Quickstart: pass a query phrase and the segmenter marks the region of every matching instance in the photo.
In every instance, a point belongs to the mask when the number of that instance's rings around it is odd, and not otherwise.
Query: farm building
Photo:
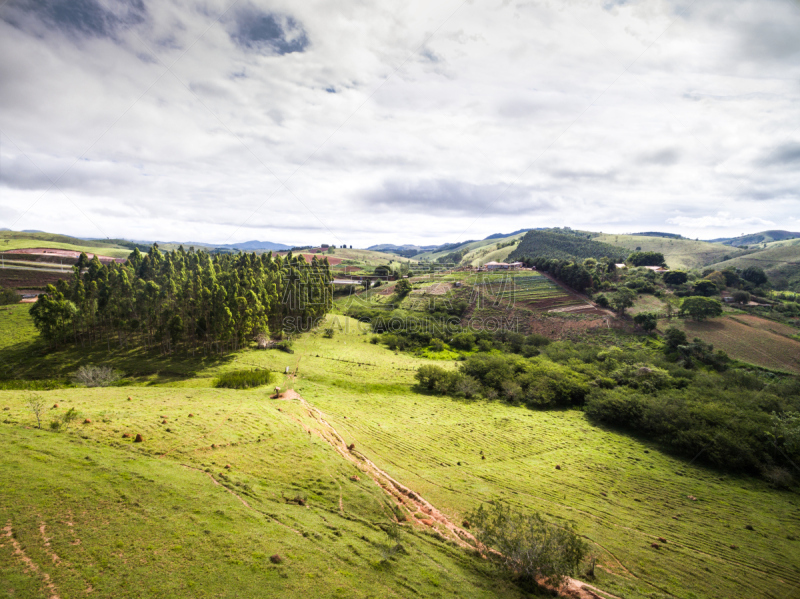
[[[487,263],[484,265],[487,270],[502,270],[500,269],[509,270],[515,270],[521,268],[524,264],[520,262],[506,263],[496,262],[492,261]]]
[[[651,270],[657,273],[661,273],[668,272],[668,269],[665,268],[660,266],[646,266],[642,267],[645,268],[649,270]]]

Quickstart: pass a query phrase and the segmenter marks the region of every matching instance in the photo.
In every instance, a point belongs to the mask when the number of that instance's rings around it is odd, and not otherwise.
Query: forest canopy
[[[115,342],[122,346],[143,345],[149,348],[157,346],[164,352],[170,352],[183,343],[190,350],[234,350],[256,337],[299,327],[307,328],[331,308],[330,283],[332,279],[327,259],[307,261],[302,256],[262,254],[221,255],[184,249],[163,253],[154,244],[146,255],[136,248],[124,263],[103,264],[95,256],[91,261],[83,253],[74,267],[72,277],[49,286],[46,294],[40,295],[31,312],[35,325],[45,340],[54,345],[69,343]]]

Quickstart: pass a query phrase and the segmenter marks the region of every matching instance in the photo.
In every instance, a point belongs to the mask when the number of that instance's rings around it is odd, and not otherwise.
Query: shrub
[[[473,334],[469,333],[462,333],[455,335],[450,343],[455,348],[467,351],[471,350],[475,344],[475,338]]]
[[[666,284],[671,285],[680,285],[686,283],[688,279],[688,274],[684,271],[676,270],[664,273],[663,280]]]
[[[421,387],[432,390],[437,386],[437,382],[441,381],[447,377],[449,373],[444,369],[438,366],[432,365],[424,365],[419,367],[415,375],[415,376]]]
[[[333,338],[335,334],[335,330],[333,327],[329,327],[324,330],[323,335],[324,338],[331,339]]]
[[[544,520],[539,513],[525,514],[496,501],[493,506],[487,509],[482,505],[466,517],[477,540],[484,546],[493,550],[486,553],[487,557],[500,567],[518,577],[531,582],[542,580],[556,587],[561,586],[565,578],[577,570],[587,551],[587,546],[572,525],[557,526]]]
[[[480,382],[472,376],[466,375],[462,375],[457,380],[454,386],[454,391],[456,395],[462,396],[468,399],[472,399],[480,394],[482,388]]]
[[[751,296],[749,292],[741,290],[738,290],[732,293],[732,297],[734,301],[739,304],[746,304],[750,302]]]
[[[667,344],[667,350],[676,351],[679,346],[688,344],[688,340],[685,332],[675,327],[671,326],[666,329],[664,336]]]
[[[0,305],[6,305],[19,303],[22,297],[11,289],[5,289],[0,286]]]
[[[239,370],[224,373],[218,376],[214,382],[214,387],[221,388],[246,389],[261,386],[268,384],[272,381],[272,372],[264,370]]]
[[[101,366],[83,366],[79,368],[74,377],[75,383],[91,387],[105,387],[113,384],[121,378],[120,373],[109,367]]]
[[[652,331],[656,328],[658,320],[657,319],[657,315],[653,313],[639,313],[634,316],[634,321],[637,326],[641,327],[644,331],[648,332]]]
[[[292,342],[288,340],[284,340],[275,344],[274,348],[287,353],[292,354],[295,352],[292,348]]]

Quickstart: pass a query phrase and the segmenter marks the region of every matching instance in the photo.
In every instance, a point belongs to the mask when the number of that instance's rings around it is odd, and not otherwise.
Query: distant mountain
[[[440,246],[436,245],[421,246],[410,244],[399,245],[391,244],[381,244],[367,247],[366,250],[386,252],[407,251],[429,251],[435,249]]]
[[[483,239],[488,240],[507,237],[521,233],[531,230],[529,228],[525,228],[506,234],[502,233],[498,233],[490,235]]]
[[[780,241],[790,239],[800,238],[800,232],[792,232],[784,230],[768,230],[762,232],[740,236],[733,238],[720,238],[709,241],[732,246],[734,247],[749,246],[764,243],[769,243],[775,241]]]
[[[183,245],[185,249],[190,247],[203,248],[215,248],[231,250],[254,251],[279,251],[291,249],[292,246],[266,241],[259,241],[255,240],[231,244],[216,244],[207,242],[185,241],[159,241],[155,242],[148,240],[130,240],[122,239],[113,241],[122,244],[126,243],[135,245],[141,249],[144,246],[148,247],[155,243],[162,245]]]
[[[235,249],[239,249],[245,251],[252,251],[287,250],[294,246],[266,241],[262,241],[252,240],[252,241],[230,244],[215,245],[213,244],[202,244],[205,245],[211,245],[216,248]]]

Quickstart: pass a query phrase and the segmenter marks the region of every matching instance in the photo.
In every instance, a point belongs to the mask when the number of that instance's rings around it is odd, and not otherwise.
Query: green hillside
[[[451,253],[461,251],[466,249],[468,253],[464,258],[464,262],[470,262],[469,253],[479,249],[505,243],[514,240],[521,239],[526,233],[518,233],[505,237],[481,240],[460,244],[461,245],[448,244],[445,250],[438,250],[434,252],[426,252],[414,256],[414,260],[427,261],[434,261]]]
[[[738,247],[743,246],[750,246],[766,244],[773,242],[800,238],[800,232],[794,232],[783,230],[769,230],[761,232],[745,235],[734,238],[720,240],[716,240],[727,245]]]
[[[117,244],[84,240],[68,236],[48,233],[33,233],[9,231],[0,231],[0,251],[31,248],[48,248],[81,251],[117,258],[126,257],[130,254],[131,249]]]
[[[589,238],[589,235],[551,230],[532,230],[527,232],[516,248],[509,256],[508,260],[520,260],[524,258],[532,258],[543,257],[569,260],[575,258],[582,260],[589,258],[599,259],[605,257],[621,261],[629,254],[624,248]]]
[[[779,241],[768,245],[767,249],[750,253],[725,261],[713,263],[708,267],[719,270],[729,267],[742,269],[752,266],[757,266],[764,270],[773,286],[780,289],[800,290],[800,239],[795,240]]]
[[[4,540],[0,542],[0,589],[14,597],[97,597],[471,597],[520,598],[530,595],[471,551],[445,523],[461,525],[469,509],[497,499],[543,515],[549,522],[576,523],[598,563],[591,584],[624,599],[683,597],[789,597],[799,583],[797,505],[792,492],[774,490],[758,478],[733,476],[666,454],[651,442],[591,424],[580,410],[533,410],[496,401],[463,400],[415,391],[414,371],[431,360],[370,343],[365,325],[348,318],[328,317],[335,335],[307,334],[295,341],[293,356],[276,350],[247,350],[220,356],[171,356],[96,346],[58,349],[43,358],[24,305],[0,313],[0,359],[14,367],[7,375],[64,376],[82,364],[105,361],[127,371],[149,358],[158,375],[130,381],[126,387],[56,389],[36,392],[45,401],[44,427],[74,407],[81,418],[66,431],[36,430],[27,390],[0,390],[0,438]],[[287,366],[300,369],[298,379],[280,377],[278,385],[294,389],[282,399],[270,399],[271,389],[234,390],[213,388],[214,377],[223,372],[260,367],[281,374]]]
[[[595,240],[623,247],[630,252],[637,250],[659,252],[664,255],[668,267],[675,269],[684,269],[701,268],[709,264],[720,261],[726,256],[734,256],[742,251],[737,248],[727,246],[720,243],[714,243],[684,239],[677,239],[649,236],[613,234],[601,234]]]

